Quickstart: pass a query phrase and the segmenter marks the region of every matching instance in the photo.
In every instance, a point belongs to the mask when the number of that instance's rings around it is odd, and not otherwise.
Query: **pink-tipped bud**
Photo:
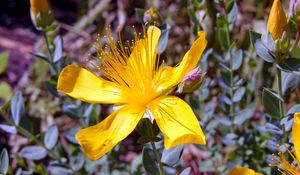
[[[181,93],[190,93],[194,91],[200,87],[204,78],[205,78],[206,72],[201,72],[201,71],[198,66],[197,68],[194,69],[187,74],[186,75],[182,80],[178,87],[178,92]]]

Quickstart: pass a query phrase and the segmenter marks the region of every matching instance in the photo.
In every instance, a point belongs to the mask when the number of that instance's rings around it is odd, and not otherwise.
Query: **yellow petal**
[[[86,102],[93,103],[106,103],[110,104],[121,103],[125,103],[123,98],[121,96],[121,90],[113,83],[103,79],[97,76],[91,72],[85,69],[75,65],[69,65],[62,70],[59,76],[58,81],[57,90],[62,93],[66,94],[72,97]]]
[[[228,175],[259,175],[259,173],[254,173],[256,172],[251,169],[242,167],[237,167],[229,171]]]
[[[147,32],[145,38],[140,40],[136,41],[135,45],[131,54],[128,61],[129,65],[134,68],[140,64],[140,61],[142,61],[144,67],[142,68],[151,71],[154,69],[156,61],[156,51],[161,33],[160,29],[154,26],[150,26],[147,30]]]
[[[114,112],[104,120],[96,125],[81,130],[76,134],[76,138],[83,150],[83,151],[88,158],[92,160],[96,160],[108,152],[117,144],[122,140],[128,136],[135,128],[137,124],[142,117],[145,111],[145,109],[135,106],[126,106]]]
[[[201,31],[199,32],[198,33],[199,37],[193,44],[190,49],[185,55],[179,65],[173,68],[168,66],[161,67],[158,71],[154,78],[154,84],[158,84],[158,88],[157,86],[158,91],[164,90],[172,87],[176,85],[182,80],[185,75],[196,67],[205,48],[206,48],[207,42],[206,38],[205,37],[205,32]]]
[[[300,164],[300,112],[298,112],[294,114],[294,122],[292,130],[292,137],[294,145],[296,158],[297,158],[297,162],[299,162]]]
[[[150,110],[154,117],[160,129],[164,135],[164,140],[165,148],[168,149],[175,146],[188,143],[205,144],[206,142],[204,134],[200,127],[199,123],[197,119],[189,105],[178,97],[170,96],[161,97],[153,101],[149,104],[147,106]]]
[[[281,38],[282,35],[287,25],[287,20],[286,15],[282,7],[280,0],[274,0],[269,16],[268,21],[268,30],[274,40]]]
[[[31,8],[32,12],[36,15],[41,12],[48,13],[49,9],[47,0],[30,0]]]

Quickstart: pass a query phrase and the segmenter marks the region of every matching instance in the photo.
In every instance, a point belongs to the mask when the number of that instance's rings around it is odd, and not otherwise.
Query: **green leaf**
[[[288,110],[287,115],[292,114],[294,114],[296,112],[300,112],[300,104],[297,104],[293,106]]]
[[[162,54],[165,50],[167,47],[168,42],[169,38],[169,34],[170,28],[171,28],[169,24],[165,24],[165,29],[163,29],[161,30],[161,34],[157,48],[157,52],[158,54]]]
[[[250,31],[250,36],[251,42],[253,46],[253,47],[255,50],[256,54],[260,57],[265,61],[268,62],[273,63],[275,60],[274,56],[270,53],[269,49],[264,45],[261,39],[261,34],[258,33],[251,30]]]
[[[50,63],[49,58],[48,56],[43,53],[39,52],[31,52],[30,54],[40,59],[49,63]]]
[[[158,135],[158,134],[160,131],[155,121],[153,123],[147,118],[143,118],[139,121],[138,126],[138,132],[143,136],[154,136]]]
[[[233,102],[239,102],[242,98],[244,95],[246,91],[246,88],[244,87],[240,87],[234,94],[233,98]]]
[[[58,61],[62,58],[63,50],[63,41],[61,37],[60,37],[56,38],[56,39],[54,43],[55,44],[55,48],[53,56],[53,61],[54,63]]]
[[[47,156],[47,152],[46,151],[43,147],[39,146],[27,146],[23,148],[22,149],[19,153],[19,156],[23,158],[25,158],[31,160],[40,160],[46,157]]]
[[[158,142],[162,140],[160,137],[152,136],[143,136],[139,138],[137,142],[141,144],[152,142]]]
[[[48,168],[48,172],[49,171],[51,175],[70,175],[74,174],[72,170],[62,167],[56,166],[49,166]]]
[[[11,98],[12,94],[11,86],[7,83],[5,82],[1,82],[0,85],[0,93],[1,91],[0,96],[0,98],[5,99],[7,101]]]
[[[256,104],[253,104],[249,105],[246,109],[240,110],[242,111],[237,112],[234,118],[234,124],[236,125],[240,125],[244,123],[245,121],[249,119],[254,115],[256,107]]]
[[[46,82],[45,80],[45,85],[48,90],[55,96],[58,97],[59,95],[57,91],[57,86],[56,82],[55,82],[51,80],[47,80]]]
[[[144,18],[143,20],[144,16],[145,10],[140,8],[135,8],[135,13],[137,21],[143,24],[144,24]]]
[[[74,144],[78,144],[77,140],[75,138],[76,133],[81,129],[83,128],[79,126],[76,126],[72,128],[67,131],[64,136],[68,141]]]
[[[173,166],[177,163],[178,163],[180,159],[183,152],[183,147],[184,149],[183,145],[179,145],[181,146],[177,146],[170,149],[164,149],[162,155],[161,162],[162,162],[167,165],[172,166]]]
[[[188,13],[189,17],[192,21],[194,24],[198,25],[199,23],[199,22],[196,15],[194,8],[191,6],[189,6],[188,9]]]
[[[17,132],[17,131],[16,127],[8,125],[0,124],[0,129],[8,133],[12,134],[16,134]]]
[[[25,106],[23,98],[21,92],[18,91],[12,98],[10,108],[12,117],[15,124],[18,125],[20,121],[21,117],[23,117],[25,114]]]
[[[190,175],[191,169],[191,167],[187,167],[189,168],[185,168],[180,174],[181,175]]]
[[[278,65],[278,67],[284,71],[295,73],[299,75],[300,75],[300,59],[294,58],[287,58],[289,59],[285,59],[281,61]]]
[[[262,99],[265,111],[267,113],[273,117],[280,117],[279,104],[280,101],[284,102],[283,101],[283,99],[275,92],[269,89],[264,88],[263,91],[263,97]]]
[[[217,36],[218,40],[218,41],[223,50],[227,50],[227,48],[228,48],[230,44],[230,40],[228,35],[228,31],[225,27],[222,27],[218,28]]]
[[[154,161],[155,157],[154,159],[155,155],[154,157],[155,154],[153,150],[149,148],[144,147],[143,152],[143,164],[146,171],[147,172],[152,175],[159,175],[159,172],[158,167],[156,161]]]
[[[75,119],[79,119],[81,116],[80,117],[79,107],[76,105],[69,102],[64,102],[62,105],[61,109],[63,113]]]
[[[83,167],[85,159],[83,154],[80,152],[79,152],[75,155],[70,157],[70,163],[72,170],[77,171],[78,171]]]
[[[3,148],[0,155],[0,175],[1,173],[5,175],[5,173],[6,175],[9,167],[9,158],[8,153],[6,149],[7,148]]]
[[[238,50],[234,52],[232,56],[232,70],[238,70],[242,64],[243,60],[243,52],[242,50]]]
[[[231,24],[232,24],[236,21],[238,13],[238,7],[236,2],[234,2],[232,7],[227,17],[228,18],[228,22]]]
[[[6,70],[8,64],[9,56],[9,52],[7,51],[0,53],[0,74],[4,73]]]
[[[44,31],[47,32],[53,31],[57,29],[56,28],[59,26],[55,24],[51,24],[51,25],[46,27]]]
[[[285,94],[285,95],[291,92],[297,88],[300,82],[300,76],[296,74],[292,73],[284,72],[282,72],[282,84],[283,94]]]
[[[52,149],[56,144],[58,139],[59,133],[58,134],[58,129],[57,125],[54,124],[52,125],[46,130],[44,138],[44,144],[48,149]]]

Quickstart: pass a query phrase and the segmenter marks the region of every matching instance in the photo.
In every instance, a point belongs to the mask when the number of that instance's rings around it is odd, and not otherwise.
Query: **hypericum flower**
[[[294,161],[293,162],[289,162],[286,158],[286,157],[283,151],[278,153],[279,157],[276,161],[276,163],[271,166],[277,166],[282,174],[296,175],[300,175],[300,112],[298,112],[294,114],[294,122],[292,130],[292,139],[294,144],[294,148],[293,150],[289,150],[285,145],[286,150]]]
[[[45,28],[53,23],[54,19],[54,17],[49,7],[47,0],[30,0],[31,10],[31,17],[34,24],[38,30],[44,29]]]
[[[128,46],[124,46],[120,41],[117,45],[109,33],[107,38],[109,47],[99,47],[98,51],[98,59],[101,66],[94,66],[105,78],[100,77],[91,71],[74,65],[70,65],[64,68],[60,74],[57,87],[58,91],[80,100],[91,103],[97,103],[114,104],[122,107],[114,112],[101,122],[96,125],[81,130],[76,134],[76,138],[88,158],[92,160],[96,160],[112,149],[115,145],[129,135],[134,129],[145,113],[151,112],[157,124],[164,136],[164,144],[167,149],[181,144],[190,143],[205,144],[206,142],[204,134],[195,115],[189,105],[178,97],[168,95],[176,86],[188,72],[195,68],[207,43],[204,32],[198,32],[199,38],[195,40],[190,50],[186,53],[181,62],[176,67],[164,66],[158,66],[157,56],[156,51],[161,32],[156,26],[150,26],[142,38],[135,31],[135,40],[127,42]]]
[[[228,172],[228,175],[262,175],[259,173],[257,173],[253,170],[248,168],[242,167],[237,167],[233,169]]]
[[[287,18],[285,13],[282,7],[280,0],[274,0],[269,16],[268,21],[268,31],[271,35],[274,40],[280,39],[287,25]]]

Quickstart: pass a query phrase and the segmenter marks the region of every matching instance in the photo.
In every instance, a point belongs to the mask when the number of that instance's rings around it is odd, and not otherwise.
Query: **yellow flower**
[[[30,0],[31,8],[32,11],[35,16],[39,13],[44,12],[42,13],[47,13],[49,12],[49,8],[47,0]]]
[[[241,167],[237,167],[229,171],[228,175],[260,175],[260,173],[256,173],[254,170],[247,168]]]
[[[280,39],[287,25],[287,18],[285,13],[282,7],[280,0],[274,0],[269,16],[268,21],[268,31],[271,35],[274,40]]]
[[[294,145],[294,150],[292,151],[286,148],[287,151],[291,157],[294,161],[290,163],[286,158],[284,153],[283,152],[279,152],[279,156],[281,157],[276,160],[279,162],[274,165],[277,166],[278,166],[280,171],[282,172],[282,174],[296,175],[300,175],[300,112],[298,112],[294,114],[294,124],[292,130],[292,138]]]
[[[105,78],[101,78],[91,71],[74,65],[70,65],[64,68],[59,76],[57,89],[58,91],[80,100],[91,103],[100,103],[122,105],[123,107],[115,111],[101,122],[96,125],[83,129],[76,134],[76,138],[81,146],[87,157],[92,160],[96,160],[112,149],[119,142],[129,135],[134,129],[146,112],[152,114],[164,136],[164,144],[167,149],[182,144],[189,143],[206,144],[205,137],[196,117],[188,104],[179,98],[168,95],[187,73],[195,68],[207,43],[204,32],[199,32],[199,37],[193,44],[190,50],[186,53],[179,65],[175,67],[165,66],[158,66],[157,56],[156,51],[161,32],[156,26],[150,26],[142,39],[135,31],[135,37],[134,41],[128,41],[128,46],[123,46],[121,42],[116,45],[109,33],[107,37],[109,48],[100,46],[97,51],[101,67],[95,65],[95,69],[99,70]]]

